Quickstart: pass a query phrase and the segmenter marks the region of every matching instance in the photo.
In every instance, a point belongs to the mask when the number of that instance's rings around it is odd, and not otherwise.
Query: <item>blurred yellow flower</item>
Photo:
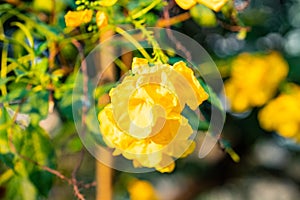
[[[121,84],[111,90],[109,94],[111,98],[111,104],[108,104],[99,114],[100,127],[101,133],[106,144],[111,148],[115,148],[114,155],[118,155],[122,154],[127,159],[132,160],[135,167],[145,167],[154,168],[161,172],[172,172],[175,166],[174,158],[184,157],[193,152],[195,145],[191,137],[193,131],[187,120],[181,113],[186,105],[195,110],[204,101],[209,97],[201,86],[190,68],[183,62],[176,63],[172,66],[165,64],[158,64],[150,67],[146,59],[134,58],[132,69],[134,75],[125,77]]]
[[[265,129],[269,131],[275,131],[282,136],[288,138],[292,138],[298,142],[300,142],[300,87],[296,85],[291,84],[288,91],[279,95],[278,97],[272,100],[260,111],[258,116],[261,126]]]
[[[217,12],[221,10],[221,8],[225,5],[228,0],[175,0],[178,6],[185,10],[187,10],[194,6],[197,3],[204,5],[209,8]]]
[[[93,13],[92,10],[84,10],[82,11],[68,11],[68,12],[65,16],[65,22],[67,27],[76,27],[81,25],[81,24],[90,22],[92,18]]]
[[[130,183],[128,189],[130,197],[130,200],[158,200],[155,190],[151,184],[147,181],[138,180],[134,180],[134,181]]]
[[[279,53],[273,52],[267,55],[254,55],[247,53],[240,54],[233,62],[232,65],[231,75],[230,79],[225,82],[225,92],[230,104],[232,111],[237,112],[242,112],[246,111],[252,107],[261,106],[274,96],[275,93],[279,84],[286,76],[288,72],[288,66],[286,62]]]
[[[106,26],[108,23],[108,19],[106,13],[102,11],[98,11],[96,14],[96,23],[98,27],[98,28],[102,28]]]
[[[176,4],[180,7],[185,10],[187,10],[194,6],[197,3],[196,0],[175,0]]]

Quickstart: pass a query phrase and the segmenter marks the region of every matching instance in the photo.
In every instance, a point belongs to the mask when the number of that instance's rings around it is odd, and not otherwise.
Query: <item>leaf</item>
[[[12,102],[16,100],[20,100],[26,96],[29,92],[29,91],[23,88],[16,88],[12,90],[7,94],[8,95],[2,96],[0,98],[0,102],[8,102],[6,103]]]
[[[3,84],[4,85],[8,82],[14,79],[13,77],[7,77],[5,78],[1,78],[0,81],[0,88]]]
[[[80,138],[77,136],[73,138],[68,142],[67,149],[68,147],[68,152],[74,153],[79,152],[82,148],[82,144]]]
[[[22,104],[21,111],[19,112],[29,115],[31,119],[31,123],[35,125],[37,124],[48,115],[49,103],[49,91],[38,91],[40,92],[32,93],[30,94],[24,104]]]
[[[28,178],[26,178],[19,176],[16,175],[12,177],[6,186],[6,194],[4,198],[6,200],[33,200],[37,199],[37,192],[34,186],[30,181]]]
[[[10,117],[13,118],[15,117],[15,121],[22,129],[26,129],[24,128],[28,127],[29,123],[30,123],[30,119],[29,115],[20,113],[15,114],[17,113],[12,109],[8,107],[6,107],[6,109]],[[15,116],[16,114],[16,118]]]
[[[9,124],[9,116],[5,108],[0,108],[0,154],[6,154],[10,152],[10,147],[9,149],[8,143],[7,128]]]
[[[46,133],[41,127],[37,126],[29,126],[23,134],[25,135],[25,142],[21,152],[21,154],[31,159],[36,162],[41,166],[46,166],[50,168],[55,168],[56,164],[55,159],[55,154],[53,146],[52,146],[49,138]],[[31,181],[37,189],[40,195],[47,196],[51,188],[53,181],[53,175],[48,172],[41,169],[38,166],[31,162],[24,160],[24,166]]]
[[[2,154],[0,152],[0,161],[2,162],[8,167],[12,169],[14,169],[14,164],[13,162],[14,158],[14,154],[10,153]]]

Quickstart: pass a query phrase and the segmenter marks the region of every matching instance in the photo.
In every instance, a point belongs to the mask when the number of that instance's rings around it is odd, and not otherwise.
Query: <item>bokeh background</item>
[[[200,159],[197,155],[197,146],[194,153],[187,158],[177,160],[175,170],[171,173],[152,172],[143,174],[133,174],[112,170],[112,184],[111,191],[115,200],[149,200],[153,199],[170,200],[258,200],[295,200],[300,199],[300,118],[296,113],[300,113],[300,95],[294,97],[295,104],[285,102],[290,111],[280,107],[266,120],[278,124],[279,128],[266,128],[262,125],[259,113],[273,100],[282,94],[295,94],[300,91],[289,89],[291,82],[300,88],[300,0],[240,0],[230,1],[235,9],[235,13],[230,8],[217,12],[213,11],[202,5],[192,11],[180,8],[175,1],[171,0],[160,3],[145,16],[145,26],[161,26],[156,22],[182,15],[184,17],[177,22],[168,26],[189,36],[201,44],[214,60],[226,84],[232,80],[235,67],[240,68],[239,81],[234,82],[239,94],[249,95],[241,98],[248,98],[259,95],[259,92],[268,93],[269,88],[273,89],[263,103],[245,105],[244,109],[231,109],[246,99],[238,100],[227,94],[218,94],[220,99],[228,101],[226,120],[222,134],[223,143],[217,144],[207,157]],[[27,63],[18,70],[8,73],[7,77],[28,76],[25,82],[40,77],[40,83],[52,82],[55,89],[44,87],[49,92],[44,99],[42,93],[34,98],[27,111],[43,117],[37,117],[39,126],[46,130],[51,144],[54,162],[53,167],[59,172],[70,178],[77,162],[83,158],[80,168],[77,172],[76,179],[83,183],[92,183],[80,188],[80,192],[84,195],[85,199],[95,199],[98,188],[93,180],[97,180],[97,166],[95,159],[83,148],[73,121],[71,97],[75,73],[79,68],[81,55],[77,47],[82,48],[84,56],[100,42],[95,21],[73,29],[66,27],[65,16],[68,11],[73,10],[90,1],[56,0],[43,1],[35,0],[1,0],[0,5],[0,26],[1,72],[3,71],[3,62],[22,64],[18,58],[26,55],[24,48],[13,44],[13,40],[22,41],[27,44],[33,39],[35,46],[35,59],[48,59],[47,64],[38,66],[37,69],[45,69],[32,76],[25,73]],[[0,199],[20,200],[27,199],[53,199],[57,200],[76,199],[73,186],[60,177],[51,176],[47,195],[29,195],[32,186],[26,186],[27,182],[5,176],[10,166],[8,157],[0,156]],[[13,83],[15,79],[5,79],[1,76],[0,86],[7,85],[10,98],[1,90],[1,110],[6,103],[18,100],[25,85]],[[149,5],[152,1],[132,0],[119,0],[115,9],[108,9],[111,15],[118,16],[139,7]],[[278,131],[281,126],[287,124],[286,118],[295,123],[294,132],[289,135]],[[277,75],[273,73],[277,66],[286,67],[286,74],[282,73],[277,81],[270,83],[269,79],[276,79]],[[115,25],[124,24],[122,16],[108,22]],[[99,126],[91,122],[87,124],[89,132]],[[44,176],[38,175],[38,185],[44,185]],[[115,76],[119,76],[123,73],[122,69],[116,68]],[[131,62],[132,54],[122,59],[126,65],[126,58]],[[267,57],[276,53],[279,58]],[[205,133],[199,132],[199,141]],[[105,95],[100,101],[107,102]],[[25,24],[29,31],[21,25],[15,23]],[[225,151],[224,144],[230,146]],[[133,27],[127,24],[124,29]],[[13,172],[18,174],[19,167]],[[139,55],[136,51],[132,56]],[[240,57],[246,54],[248,58]],[[237,64],[237,59],[243,60]],[[85,153],[82,158],[82,148]],[[166,12],[170,15],[166,19]],[[89,71],[91,76],[94,71]],[[2,120],[1,125],[6,123]],[[188,47],[183,47],[188,51]]]

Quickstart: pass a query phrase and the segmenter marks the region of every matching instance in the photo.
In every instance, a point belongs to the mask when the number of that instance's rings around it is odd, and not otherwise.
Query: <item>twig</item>
[[[219,24],[225,29],[229,30],[233,32],[239,32],[241,30],[245,29],[247,32],[251,30],[251,27],[247,26],[243,26],[235,25],[226,24],[226,23],[220,20],[218,20]]]
[[[156,26],[161,27],[168,27],[175,24],[185,21],[191,18],[191,16],[189,12],[184,12],[184,13],[177,15],[173,17],[166,18],[166,17],[162,19],[159,19],[156,25]]]
[[[73,170],[72,175],[72,182],[76,184],[73,184],[73,188],[75,196],[80,200],[85,200],[84,196],[80,193],[79,188],[76,177],[76,175],[81,166],[84,155],[84,150],[82,149],[80,153],[80,158],[78,162],[77,163],[77,164]]]
[[[80,57],[82,61],[81,65],[81,69],[83,74],[83,98],[82,115],[82,130],[84,135],[85,130],[86,114],[88,110],[88,101],[89,103],[88,94],[88,75],[86,61],[85,63],[83,51],[81,44],[76,40],[74,39],[73,38],[72,43],[78,50]]]
[[[82,60],[81,67],[83,75],[83,97],[82,116],[81,120],[82,126],[82,134],[85,135],[86,127],[86,116],[88,109],[88,105],[87,105],[89,101],[88,96],[88,75],[86,61],[85,63],[84,57],[83,50],[81,45],[76,39],[72,40],[73,45],[78,49],[78,52],[81,59]],[[77,182],[76,175],[82,163],[84,156],[84,150],[82,149],[80,153],[80,159],[79,159],[77,164],[73,170],[72,175],[72,181],[76,183],[77,184],[73,184],[73,188],[75,196],[80,200],[85,200],[84,196],[80,193],[79,188]]]
[[[170,39],[175,45],[176,49],[182,51],[185,55],[187,61],[191,61],[192,57],[190,52],[181,44],[181,42],[176,39],[171,30],[169,25],[168,25],[166,30],[167,34]],[[170,20],[169,11],[167,5],[164,9],[163,15],[164,13],[164,19],[165,17],[166,21]]]

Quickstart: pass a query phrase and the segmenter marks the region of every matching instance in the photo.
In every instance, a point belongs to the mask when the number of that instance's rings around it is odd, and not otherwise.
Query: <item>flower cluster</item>
[[[209,8],[217,12],[221,10],[221,8],[225,5],[228,0],[175,0],[178,6],[185,10],[187,10],[191,8],[197,4],[198,3],[204,5]]]
[[[300,87],[296,85],[290,84],[286,92],[281,94],[276,98],[270,101],[260,112],[258,116],[261,126],[265,129],[269,131],[275,131],[282,136],[287,138],[291,138],[300,143],[300,100],[299,102],[300,96]]]
[[[134,58],[132,69],[133,75],[126,76],[118,86],[110,91],[111,103],[106,106],[99,114],[98,118],[100,122],[100,131],[107,146],[115,149],[113,155],[118,155],[122,154],[127,159],[132,160],[135,167],[143,167],[154,168],[161,172],[172,172],[175,166],[174,159],[187,156],[194,150],[195,144],[191,138],[193,131],[186,118],[181,114],[185,106],[189,106],[192,110],[196,110],[200,104],[208,98],[208,94],[203,89],[194,75],[193,71],[183,62],[178,62],[171,66],[167,64],[157,64],[153,66],[149,66],[147,59]]]
[[[67,27],[77,27],[83,24],[89,23],[92,20],[93,12],[92,10],[83,10],[81,11],[69,11],[65,16],[65,22]],[[108,19],[106,13],[102,11],[97,11],[96,16],[96,23],[99,29],[107,25],[108,23]]]
[[[276,91],[279,84],[286,76],[288,72],[288,66],[286,62],[278,52],[273,52],[267,55],[255,55],[247,53],[240,54],[232,63],[231,75],[230,79],[225,82],[225,92],[230,104],[231,110],[235,112],[244,112],[252,107],[261,106],[273,97]]]

